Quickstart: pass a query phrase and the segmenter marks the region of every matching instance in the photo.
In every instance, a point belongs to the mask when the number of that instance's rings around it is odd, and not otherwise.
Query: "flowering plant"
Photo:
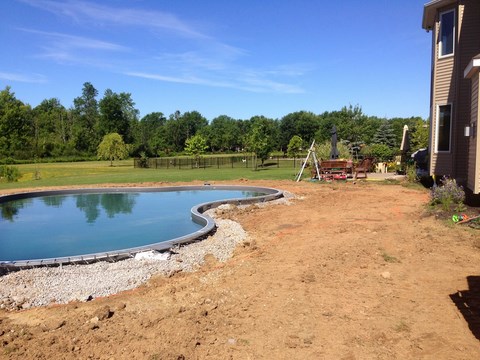
[[[454,204],[461,205],[465,199],[465,193],[462,186],[460,186],[456,183],[455,179],[451,179],[447,177],[443,177],[440,186],[435,186],[432,188],[431,199],[431,205],[441,204],[444,210],[446,211],[450,210],[451,205]]]

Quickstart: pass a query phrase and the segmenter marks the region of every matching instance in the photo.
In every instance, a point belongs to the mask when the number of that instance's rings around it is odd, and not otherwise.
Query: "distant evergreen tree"
[[[412,150],[414,151],[419,149],[422,148],[426,148],[428,147],[429,135],[429,125],[428,121],[424,121],[423,119],[419,119],[416,124],[413,128],[411,139]]]
[[[386,145],[391,148],[393,148],[397,146],[396,141],[396,137],[395,132],[390,122],[386,121],[384,121],[380,126],[377,131],[373,139],[373,143],[376,144],[382,144]]]

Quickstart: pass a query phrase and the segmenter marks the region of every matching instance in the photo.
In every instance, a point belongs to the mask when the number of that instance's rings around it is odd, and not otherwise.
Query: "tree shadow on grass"
[[[480,276],[468,276],[467,279],[469,290],[460,290],[455,293],[450,295],[450,297],[461,313],[467,322],[472,334],[480,341]]]

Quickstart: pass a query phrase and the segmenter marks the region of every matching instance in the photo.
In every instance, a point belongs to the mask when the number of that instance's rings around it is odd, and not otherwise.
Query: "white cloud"
[[[28,32],[40,35],[50,39],[55,46],[59,48],[70,49],[88,49],[110,51],[128,51],[129,48],[110,42],[79,36],[72,35],[55,32],[49,32],[37,30],[23,28],[22,31]]]
[[[33,83],[43,83],[47,82],[47,80],[45,76],[38,74],[34,74],[14,73],[0,72],[0,79],[8,81],[18,82]]]
[[[197,77],[193,76],[185,76],[183,77],[171,76],[141,72],[126,72],[123,74],[130,76],[137,77],[154,80],[177,83],[191,84],[212,86],[217,87],[232,87],[227,83],[223,83]]]
[[[251,55],[248,51],[219,41],[171,13],[148,9],[115,7],[78,0],[57,1],[47,0],[19,0],[25,3],[82,25],[87,25],[90,32],[92,27],[108,28],[107,36],[118,29],[135,34],[142,41],[132,43],[129,48],[110,42],[55,32],[32,30],[26,30],[44,37],[48,40],[42,47],[44,51],[41,56],[62,63],[75,63],[105,68],[109,67],[112,71],[130,76],[165,82],[200,85],[212,87],[227,88],[259,93],[304,93],[303,88],[291,83],[303,76],[309,70],[307,65],[268,66],[262,69],[254,69],[251,65],[245,66],[241,64],[243,59]],[[166,37],[159,40],[157,36],[160,30],[167,30],[170,34],[183,37],[182,41]],[[116,52],[123,51],[128,52],[128,56],[109,56],[108,61],[102,52]],[[162,69],[160,74],[156,69]]]
[[[168,30],[183,36],[198,38],[209,38],[205,35],[187,23],[181,20],[174,15],[167,12],[145,10],[130,8],[110,7],[103,5],[90,2],[80,1],[62,1],[40,0],[21,0],[23,2],[50,12],[62,17],[67,17],[71,18],[78,23],[84,22],[107,25],[134,26]]]
[[[162,64],[163,64],[169,67],[180,69],[183,68],[197,69],[218,70],[224,69],[228,66],[225,61],[221,56],[208,56],[199,52],[193,51],[190,51],[176,54],[174,53],[166,53],[159,56],[153,58]]]
[[[204,77],[192,76],[188,75],[182,76],[173,76],[158,74],[130,71],[132,72],[124,72],[125,75],[159,81],[168,82],[201,85],[213,87],[230,88],[245,91],[259,93],[302,93],[305,91],[298,86],[266,79],[262,77],[256,77],[251,74],[248,75],[239,73],[234,76],[224,76],[221,80],[216,80],[214,76],[218,77],[218,74],[213,75],[209,78],[208,76]]]
[[[72,35],[55,32],[50,32],[24,28],[20,28],[19,30],[37,35],[41,37],[42,41],[38,42],[41,52],[33,56],[39,58],[49,59],[61,64],[80,64],[99,67],[106,67],[105,61],[101,61],[103,53],[118,52],[130,52],[130,48],[110,42],[81,36]]]

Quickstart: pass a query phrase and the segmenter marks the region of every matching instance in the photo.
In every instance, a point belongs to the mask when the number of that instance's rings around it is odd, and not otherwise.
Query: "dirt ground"
[[[223,264],[210,257],[202,269],[194,273],[178,273],[168,278],[157,277],[139,289],[85,303],[75,303],[15,312],[0,312],[0,359],[352,359],[480,359],[480,240],[477,231],[461,225],[449,225],[425,209],[429,193],[400,186],[369,183],[321,185],[317,183],[282,181],[241,181],[241,184],[269,186],[289,191],[300,197],[290,205],[278,205],[252,210],[234,211],[224,215],[241,223],[250,236],[250,242],[239,248],[232,259]]]

